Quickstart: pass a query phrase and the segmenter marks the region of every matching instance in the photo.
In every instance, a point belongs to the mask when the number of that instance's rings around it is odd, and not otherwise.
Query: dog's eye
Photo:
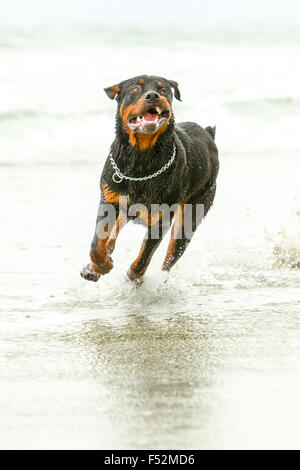
[[[132,88],[131,92],[134,94],[139,93],[141,91],[141,87],[140,86],[136,86]]]
[[[166,90],[164,89],[160,89],[159,92],[161,95],[165,96],[166,94]]]

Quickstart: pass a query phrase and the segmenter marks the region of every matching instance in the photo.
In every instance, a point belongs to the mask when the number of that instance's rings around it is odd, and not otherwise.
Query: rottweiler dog
[[[176,99],[182,101],[177,82],[156,76],[140,75],[104,89],[110,99],[116,99],[118,105],[116,117],[116,136],[105,164],[100,181],[101,197],[96,226],[96,231],[92,242],[90,254],[91,262],[81,272],[82,278],[96,282],[101,275],[107,274],[114,266],[111,257],[119,230],[130,220],[145,225],[147,230],[139,255],[128,270],[128,278],[138,284],[142,283],[144,275],[154,253],[166,232],[172,224],[171,238],[161,270],[169,271],[184,252],[202,218],[197,216],[197,207],[202,207],[202,213],[204,217],[213,203],[216,190],[216,182],[219,166],[217,148],[214,141],[216,129],[211,127],[204,128],[193,122],[184,122],[176,124],[172,107],[173,93]],[[108,204],[114,209],[115,217],[113,223],[107,222]],[[182,228],[187,217],[188,211],[190,215],[191,227],[187,234]],[[167,208],[172,208],[169,218],[164,217]],[[138,210],[130,210],[138,206]]]

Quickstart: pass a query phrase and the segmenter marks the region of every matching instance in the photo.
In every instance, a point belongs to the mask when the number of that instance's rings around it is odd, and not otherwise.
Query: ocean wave
[[[300,97],[282,96],[284,97],[265,97],[248,100],[235,100],[227,101],[223,104],[228,110],[236,114],[258,117],[266,119],[277,119],[283,116],[295,116],[300,114]]]
[[[0,112],[0,122],[5,123],[9,121],[30,120],[39,120],[44,118],[51,119],[65,120],[68,119],[77,119],[95,116],[108,114],[109,110],[98,108],[94,108],[96,109],[91,109],[79,111],[59,112],[42,111],[38,110],[30,109],[18,109],[2,112]]]
[[[6,24],[1,24],[0,49],[44,48],[48,46],[52,48],[76,45],[104,45],[108,43],[118,48],[125,45],[132,45],[144,47],[148,45],[152,47],[165,44],[166,38],[172,48],[188,42],[191,47],[201,44],[208,44],[224,46],[231,45],[236,47],[245,46],[269,45],[273,46],[280,45],[291,45],[296,46],[300,44],[299,24],[288,23],[275,24],[248,22],[208,22],[190,21],[188,29],[185,23],[179,22],[135,22],[121,21],[123,22],[67,23],[22,24],[18,25]]]

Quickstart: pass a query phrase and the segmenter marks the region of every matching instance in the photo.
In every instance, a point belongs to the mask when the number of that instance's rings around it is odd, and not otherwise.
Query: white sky
[[[44,21],[59,20],[80,21],[123,20],[178,20],[182,19],[207,20],[234,20],[243,19],[268,21],[289,20],[300,21],[300,0],[0,0],[0,22],[13,21]]]

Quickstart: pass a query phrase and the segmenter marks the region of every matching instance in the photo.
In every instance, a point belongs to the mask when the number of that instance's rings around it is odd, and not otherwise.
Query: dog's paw
[[[110,255],[106,253],[101,253],[101,255],[95,251],[91,251],[90,254],[90,258],[91,258],[94,269],[93,270],[101,274],[106,274],[110,272],[113,267],[113,261]]]
[[[97,282],[99,279],[101,275],[101,274],[94,271],[93,266],[91,263],[82,269],[80,274],[82,278],[83,278],[90,281]]]

